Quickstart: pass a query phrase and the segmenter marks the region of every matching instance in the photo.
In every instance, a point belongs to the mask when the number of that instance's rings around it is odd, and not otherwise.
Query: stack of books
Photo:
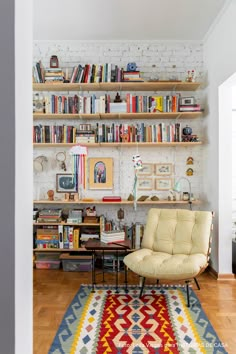
[[[116,243],[123,242],[125,239],[125,233],[126,232],[117,230],[113,230],[111,231],[102,231],[101,234],[101,242],[108,243]]]
[[[140,71],[123,71],[123,81],[126,82],[142,82],[145,80],[140,77]]]
[[[200,105],[198,104],[194,104],[190,105],[180,105],[179,107],[179,111],[182,112],[191,112],[200,111],[202,110]]]
[[[45,68],[44,73],[44,82],[46,83],[59,82],[63,82],[64,80],[64,73],[61,68]]]
[[[44,209],[39,211],[39,217],[37,218],[37,222],[40,223],[60,223],[61,221],[62,210],[60,209]]]

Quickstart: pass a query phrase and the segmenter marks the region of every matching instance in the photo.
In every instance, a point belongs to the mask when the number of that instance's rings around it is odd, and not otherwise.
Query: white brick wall
[[[35,41],[33,48],[33,62],[41,60],[45,67],[49,66],[50,57],[54,54],[58,56],[60,66],[64,69],[68,68],[70,73],[74,65],[90,63],[100,63],[111,62],[125,68],[128,62],[135,62],[145,79],[158,78],[164,80],[174,76],[181,80],[185,79],[187,70],[195,69],[197,74],[197,81],[203,81],[206,75],[203,60],[203,50],[201,42],[180,41],[176,42],[154,41],[128,41],[124,43],[120,41]],[[175,177],[185,176],[186,168],[186,158],[191,155],[194,159],[193,169],[195,174],[189,178],[192,185],[192,191],[197,199],[201,196],[203,171],[202,166],[202,158],[205,146],[194,147],[148,148],[138,148],[143,162],[155,163],[160,162],[166,162],[173,163],[175,167]],[[112,191],[96,191],[88,190],[84,191],[84,196],[89,197],[100,198],[104,195],[121,195],[125,200],[131,192],[132,194],[134,175],[132,160],[132,155],[137,153],[137,148],[107,148],[89,149],[89,157],[112,157],[114,161],[114,187]],[[60,151],[67,151],[67,166],[69,173],[71,169],[71,163],[67,148],[40,149],[36,148],[33,156],[45,155],[49,158],[45,172],[34,174],[34,199],[47,199],[47,189],[56,189],[56,173],[62,172],[55,161],[56,153]],[[138,206],[136,213],[131,206],[125,206],[125,222],[145,221],[148,207]],[[202,119],[187,121],[181,120],[182,125],[188,124],[200,138],[205,136],[202,127]],[[97,207],[98,212],[115,219],[118,206],[103,206]],[[147,191],[139,191],[138,195],[157,195],[161,198],[167,197],[167,192]],[[194,94],[200,104],[204,104],[204,98],[200,90]],[[43,124],[53,124],[45,120]],[[79,124],[75,120],[72,124]],[[184,93],[185,96],[193,93]],[[69,123],[63,120],[62,124]],[[188,187],[183,183],[183,187]],[[115,92],[110,94],[114,96]]]

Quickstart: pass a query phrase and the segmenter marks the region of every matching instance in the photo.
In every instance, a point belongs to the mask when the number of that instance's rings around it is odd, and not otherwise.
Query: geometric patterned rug
[[[213,354],[227,353],[219,339],[210,322],[206,316],[194,291],[190,287],[190,307],[186,307],[186,291],[184,286],[164,286],[156,287],[145,285],[145,292],[139,300],[139,286],[129,286],[127,294],[123,288],[117,294],[113,286],[96,286],[96,292],[92,294],[90,285],[82,285],[69,307],[63,319],[49,351],[50,354],[95,354],[110,353],[114,354],[169,353],[186,353],[197,354],[202,353]]]

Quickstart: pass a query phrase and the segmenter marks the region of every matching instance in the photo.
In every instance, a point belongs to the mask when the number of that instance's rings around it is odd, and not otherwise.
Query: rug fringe
[[[185,288],[185,285],[181,284],[157,284],[148,284],[144,286],[146,287],[144,288]],[[95,284],[95,289],[96,287],[103,288],[116,288],[116,285],[112,284]],[[140,288],[140,285],[136,284],[128,284],[127,288]],[[80,286],[92,287],[92,284],[81,284]],[[119,284],[118,289],[120,288],[124,288],[125,286],[125,284]],[[190,285],[189,283],[189,287],[192,287],[191,283]]]

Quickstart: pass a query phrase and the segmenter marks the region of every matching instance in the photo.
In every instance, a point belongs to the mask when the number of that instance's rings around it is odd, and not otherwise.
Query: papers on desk
[[[107,243],[111,243],[115,242],[115,243],[119,242],[123,242],[125,239],[125,232],[123,231],[113,230],[115,231],[102,231],[101,234],[101,242]]]

